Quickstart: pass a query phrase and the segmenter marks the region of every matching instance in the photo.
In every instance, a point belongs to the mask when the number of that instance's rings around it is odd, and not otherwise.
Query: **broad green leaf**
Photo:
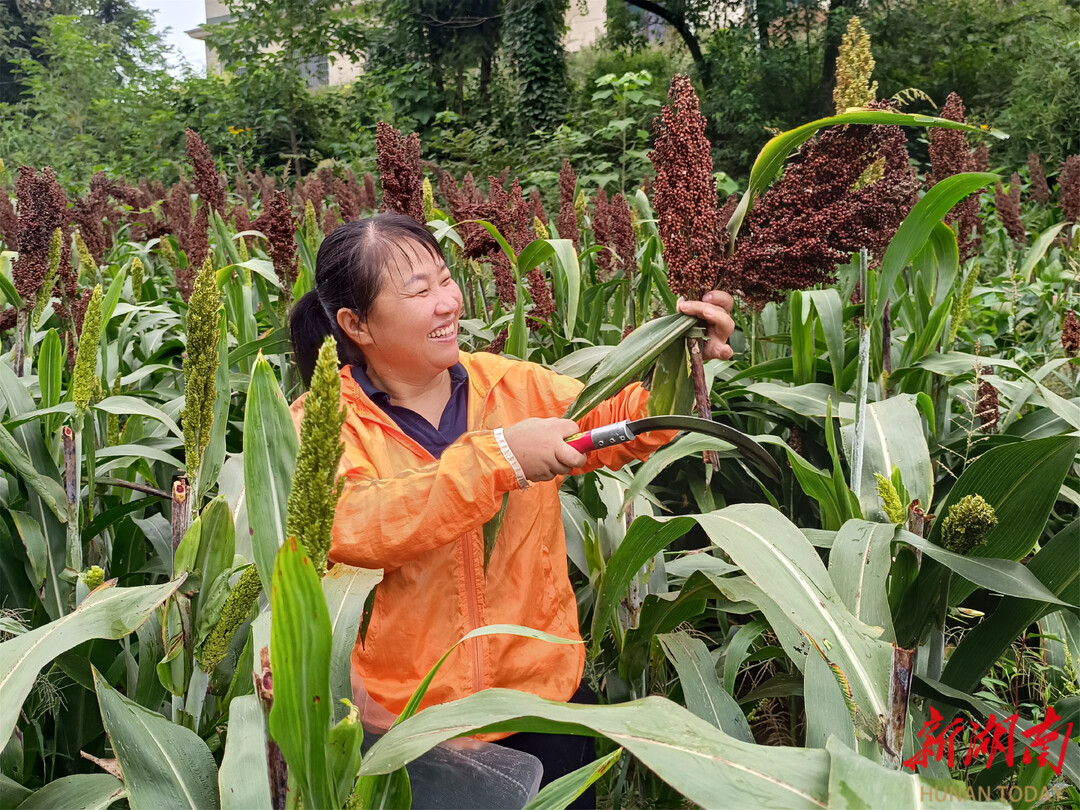
[[[1027,279],[1029,283],[1034,280],[1034,270],[1060,232],[1068,223],[1062,222],[1050,227],[1037,237],[1025,253],[1023,261],[1017,271],[1019,277]]]
[[[993,612],[964,634],[959,644],[950,656],[941,678],[943,682],[958,689],[969,691],[975,690],[983,676],[1027,628],[1055,608],[1044,600],[1007,597],[999,602]],[[1055,596],[1071,604],[1080,603],[1080,568],[1077,564],[1077,539],[1080,535],[1080,520],[1075,520],[1062,530],[1030,560],[1025,570],[1037,579]]]
[[[811,290],[802,292],[812,303],[823,332],[833,374],[835,394],[838,396],[843,394],[842,386],[845,352],[843,325],[843,306],[836,288],[829,288],[822,290]]]
[[[823,127],[853,124],[871,124],[925,126],[934,126],[980,132],[976,127],[935,117],[860,109],[816,120],[774,136],[760,151],[752,168],[747,188],[727,225],[728,233],[733,241],[736,237],[743,221],[756,199],[762,194],[777,175],[790,154]],[[1000,138],[1008,136],[991,129],[990,134]]]
[[[202,578],[202,586],[192,602],[192,616],[195,623],[204,608],[212,585],[220,576],[232,567],[235,547],[235,535],[231,512],[228,504],[223,496],[218,496],[205,507],[199,517],[202,525],[195,568],[200,571]]]
[[[218,776],[222,810],[252,810],[256,808],[270,808],[272,804],[268,770],[266,725],[260,700],[254,695],[245,695],[234,698],[230,704],[228,732],[224,754]]]
[[[90,406],[91,408],[108,413],[129,416],[135,414],[149,417],[162,422],[169,431],[182,440],[184,435],[177,424],[168,414],[144,400],[131,396],[118,395],[109,397]]]
[[[939,221],[931,231],[925,246],[913,259],[913,266],[927,278],[927,288],[933,296],[929,303],[934,304],[942,302],[955,285],[959,269],[959,253],[955,231],[943,222]]]
[[[63,395],[62,384],[62,376],[67,360],[59,337],[54,329],[50,329],[39,347],[38,366],[39,383],[41,392],[40,405],[42,409],[54,407],[59,404]],[[60,420],[51,418],[46,421],[46,433],[51,435],[60,424]]]
[[[126,277],[127,268],[122,268],[111,281],[102,302],[102,319],[103,337],[105,334],[105,329],[108,325],[123,289],[123,284]]]
[[[246,405],[243,436],[244,490],[253,553],[262,583],[271,582],[276,554],[285,537],[287,505],[299,442],[289,409],[269,362],[260,355],[253,370]]]
[[[513,318],[508,330],[508,335],[504,351],[506,355],[525,360],[528,355],[528,328],[525,315],[525,296],[523,286],[519,284]]]
[[[837,394],[833,387],[822,383],[813,383],[797,386],[788,386],[765,382],[748,384],[747,390],[772,401],[802,416],[821,417],[826,415],[826,404],[831,399],[845,405],[852,402],[849,396]]]
[[[126,796],[123,782],[108,773],[93,773],[67,776],[49,782],[18,805],[19,810],[55,810],[60,807],[69,810],[103,810]]]
[[[301,790],[305,807],[335,807],[336,793],[329,758],[330,719],[332,714],[329,673],[332,645],[332,630],[319,576],[296,538],[288,537],[278,553],[274,570],[271,597],[271,636],[270,653],[274,684],[274,699],[269,718],[269,728]]]
[[[330,682],[335,722],[342,720],[348,713],[348,709],[341,701],[352,696],[351,677],[351,657],[368,595],[382,579],[382,571],[358,568],[338,563],[325,573],[321,582],[328,609],[332,631],[332,646],[330,664]]]
[[[50,555],[48,545],[40,526],[29,514],[10,509],[9,514],[15,527],[16,533],[22,542],[33,571],[35,588],[40,588],[48,575],[55,578],[57,566]]]
[[[754,742],[746,717],[734,699],[725,689],[716,672],[715,665],[705,643],[684,631],[658,635],[657,638],[676,670],[688,710],[738,740],[748,743]]]
[[[603,345],[588,346],[566,354],[549,367],[562,375],[583,379],[610,353],[614,350],[615,346]]]
[[[468,640],[485,636],[504,634],[536,639],[558,644],[580,644],[578,640],[564,638],[531,628],[509,624],[496,624],[476,628],[465,635],[440,658],[417,687],[395,722],[395,727],[416,714],[430,684],[443,664],[453,651]]]
[[[653,697],[615,705],[595,706],[549,701],[527,693],[492,688],[451,703],[431,707],[392,729],[368,751],[360,775],[391,772],[425,753],[439,743],[452,737],[490,731],[530,731],[602,735],[625,749],[690,801],[707,808],[735,808],[771,806],[790,808],[825,808],[829,760],[826,752],[792,748],[769,748],[738,741],[665,698]]]
[[[899,469],[904,485],[912,498],[917,498],[923,504],[932,503],[933,469],[923,427],[922,418],[916,406],[914,395],[900,394],[881,401],[868,403],[864,411],[865,429],[861,484],[858,496],[864,516],[876,515],[883,520],[874,472],[890,477],[894,468]],[[846,453],[850,461],[854,430],[854,423],[840,427]]]
[[[849,520],[843,525],[833,541],[828,562],[829,575],[846,607],[854,616],[865,624],[884,628],[887,641],[893,638],[892,619],[886,593],[886,584],[892,562],[891,548],[896,528],[891,524],[854,520]]]
[[[577,420],[631,382],[640,378],[667,346],[684,336],[698,322],[693,317],[682,315],[671,315],[652,320],[636,329],[601,361],[590,377],[588,382],[568,409],[564,418]]]
[[[18,444],[13,434],[0,424],[0,456],[42,501],[59,521],[63,523],[67,522],[66,499],[63,488],[59,482],[50,476],[39,473],[30,457]]]
[[[825,748],[829,738],[837,739],[852,751],[858,750],[854,721],[842,691],[843,687],[826,661],[815,651],[811,650],[807,656],[804,674],[803,690],[806,715],[806,746],[814,748]]]
[[[834,738],[828,741],[826,748],[831,758],[828,805],[831,810],[866,810],[870,808],[909,808],[916,810],[950,803],[949,792],[939,784],[926,781],[914,774],[893,771],[860,756],[838,739]],[[967,786],[962,782],[954,782],[948,787],[960,796],[955,802],[956,807],[991,808],[1009,808],[1008,804],[1001,802],[984,802],[967,799]]]
[[[412,806],[412,794],[410,780],[405,768],[399,768],[386,775],[368,776],[359,776],[352,794],[359,799],[357,805],[365,810],[396,810]]]
[[[581,287],[581,273],[577,254],[572,243],[566,239],[551,239],[547,242],[552,246],[557,272],[561,274],[564,279],[567,292],[565,315],[564,334],[567,340],[572,340],[574,336],[580,303]]]
[[[0,251],[0,295],[4,301],[12,307],[18,309],[22,309],[24,305],[23,299],[17,291],[11,279],[11,269],[14,259],[17,255],[16,251],[6,251]]]
[[[981,188],[992,184],[999,179],[996,174],[984,173],[961,173],[947,178],[933,186],[916,204],[907,215],[890,242],[878,271],[880,277],[871,317],[871,322],[880,322],[885,304],[900,273],[926,244],[937,224],[956,203]]]
[[[524,810],[561,810],[568,807],[613,766],[623,751],[620,747],[610,754],[553,781],[547,785],[525,806]]]
[[[288,332],[283,328],[278,328],[261,338],[243,344],[232,350],[228,357],[229,367],[241,364],[250,357],[254,357],[261,352],[265,355],[277,355],[291,350],[291,343]]]
[[[1010,560],[1020,560],[1029,552],[1041,534],[1062,482],[1080,446],[1080,437],[1061,436],[996,447],[986,452],[967,467],[953,486],[944,502],[935,509],[938,518],[932,525],[928,539],[930,543],[941,547],[941,529],[951,505],[968,494],[979,494],[995,509],[998,523],[987,535],[984,543],[969,552],[968,557],[994,557]],[[950,604],[957,605],[976,588],[968,582],[954,579],[950,593]]]
[[[190,808],[194,810],[212,810],[219,807],[217,769],[209,748],[197,734],[134,702],[113,689],[94,668],[94,683],[105,729],[123,774],[131,806],[139,808]]]
[[[361,748],[364,734],[360,719],[359,709],[346,700],[348,711],[345,717],[331,728],[329,738],[329,753],[331,772],[333,776],[336,795],[336,808],[344,805],[353,789],[361,763]]]
[[[92,638],[119,639],[134,631],[182,584],[182,578],[161,585],[124,588],[105,586],[94,591],[72,612],[61,618],[8,640],[0,644],[0,691],[5,696],[0,705],[0,739],[6,742],[15,726],[23,702],[30,691],[41,669],[59,655]]]
[[[623,512],[627,510],[635,499],[643,495],[656,477],[667,468],[682,458],[698,455],[707,450],[719,451],[722,456],[735,449],[732,444],[713,437],[692,433],[688,433],[680,436],[670,443],[652,454],[635,472],[631,485],[627,488],[623,502]]]

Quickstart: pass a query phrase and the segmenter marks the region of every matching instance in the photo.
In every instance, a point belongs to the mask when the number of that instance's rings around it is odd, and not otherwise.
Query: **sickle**
[[[605,448],[630,441],[643,432],[654,430],[676,430],[700,433],[728,442],[734,446],[776,480],[782,480],[782,471],[775,461],[762,446],[745,434],[728,426],[698,417],[674,415],[648,417],[636,420],[625,420],[593,429],[567,438],[567,443],[584,454],[595,449]]]

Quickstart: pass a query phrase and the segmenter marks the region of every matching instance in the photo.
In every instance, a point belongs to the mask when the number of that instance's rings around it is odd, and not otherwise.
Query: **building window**
[[[327,55],[321,55],[298,60],[300,73],[309,89],[325,86],[329,84],[328,69],[329,65]]]

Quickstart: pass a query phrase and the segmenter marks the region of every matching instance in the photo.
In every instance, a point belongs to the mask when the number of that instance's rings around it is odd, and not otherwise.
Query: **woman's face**
[[[382,288],[368,314],[367,321],[358,323],[356,339],[369,364],[378,374],[412,382],[424,383],[459,362],[458,323],[463,307],[462,295],[442,257],[431,254],[425,246],[410,242],[403,246],[398,261],[387,269]]]

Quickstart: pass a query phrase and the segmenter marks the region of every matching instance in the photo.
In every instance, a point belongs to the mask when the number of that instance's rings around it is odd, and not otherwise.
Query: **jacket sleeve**
[[[536,406],[534,415],[548,417],[561,417],[585,385],[576,379],[555,373],[539,365],[522,363],[522,367],[530,367],[529,394]],[[582,431],[619,421],[638,419],[647,416],[648,390],[638,381],[625,387],[609,399],[602,402],[577,422]],[[574,475],[603,467],[617,469],[634,460],[643,460],[679,435],[677,431],[650,431],[628,443],[590,452],[586,466],[573,470]]]
[[[501,506],[503,493],[518,488],[514,472],[498,447],[493,431],[468,432],[447,448],[439,459],[423,467],[404,471],[390,478],[380,478],[368,455],[347,428],[343,433],[345,448],[339,471],[345,481],[337,504],[329,556],[332,561],[366,568],[392,570],[479,527],[495,515]],[[294,405],[294,421],[299,424],[301,411]]]

